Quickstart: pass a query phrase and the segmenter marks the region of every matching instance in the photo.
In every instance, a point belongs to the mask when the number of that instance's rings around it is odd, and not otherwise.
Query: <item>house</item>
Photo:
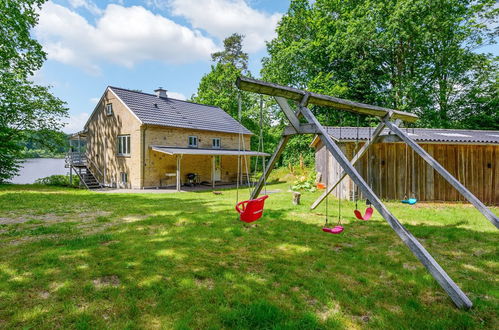
[[[355,167],[377,195],[386,200],[399,200],[412,195],[422,201],[466,201],[454,188],[420,157],[385,128],[379,139],[357,163]],[[454,129],[435,129],[409,128],[407,133],[413,139],[458,180],[466,186],[481,201],[488,204],[499,205],[499,131],[462,130]],[[327,127],[328,133],[338,143],[348,159],[351,159],[374,132],[374,128],[357,127]],[[319,138],[315,137],[310,145],[315,149],[316,171],[322,174],[322,182],[326,182],[326,174],[329,173],[329,183],[333,184],[338,178],[342,169],[332,156],[326,157],[327,153]],[[353,199],[357,194],[357,189],[352,181],[347,177],[332,193],[338,197]]]
[[[152,94],[110,86],[106,89],[82,131],[71,138],[85,144],[85,151],[73,152],[69,160],[70,166],[84,181],[88,188],[105,186],[123,188],[144,188],[174,186],[179,190],[185,182],[215,184],[236,182],[239,174],[245,178],[249,157],[267,155],[249,150],[252,133],[220,108],[176,99],[169,97],[166,90],[159,88]],[[238,158],[241,162],[239,166],[242,169],[238,172]]]

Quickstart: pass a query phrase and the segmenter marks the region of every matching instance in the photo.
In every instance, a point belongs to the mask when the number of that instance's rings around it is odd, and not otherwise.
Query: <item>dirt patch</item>
[[[427,305],[431,305],[437,303],[442,303],[446,301],[446,296],[436,291],[427,290],[423,292],[422,292],[420,296],[421,301]]]
[[[417,268],[418,267],[414,264],[404,263],[403,266],[404,269],[411,270],[416,270]]]
[[[77,228],[84,231],[86,235],[89,235],[98,233],[103,231],[115,225],[115,223],[90,223],[92,224],[88,224],[78,225]]]
[[[20,224],[25,223],[31,221],[37,221],[41,222],[34,225],[40,225],[67,222],[83,221],[85,222],[92,221],[101,216],[106,216],[110,214],[110,212],[102,211],[97,211],[93,212],[86,212],[74,213],[63,215],[59,215],[51,213],[40,215],[31,215],[27,211],[23,216],[13,215],[10,217],[0,217],[0,224]]]
[[[324,322],[325,321],[332,316],[339,313],[340,311],[339,305],[337,304],[333,305],[335,306],[330,307],[326,307],[316,312],[316,314],[320,320]]]
[[[196,279],[195,282],[197,287],[204,288],[211,290],[214,288],[214,281],[210,278],[205,278],[203,279]]]
[[[111,276],[106,276],[98,278],[93,280],[93,283],[96,288],[115,287],[116,287],[120,286],[121,282],[118,276],[114,275],[109,275]]]
[[[359,317],[360,321],[365,322],[363,323],[368,323],[371,319],[372,318],[368,315],[363,315]]]
[[[47,291],[40,291],[38,294],[41,299],[48,299],[50,297],[50,293]]]
[[[47,239],[60,239],[61,237],[60,235],[54,234],[45,234],[47,235],[28,236],[17,238],[16,238],[9,240],[7,244],[16,246],[21,244],[44,240]]]
[[[121,220],[128,223],[131,222],[135,222],[144,220],[150,216],[144,215],[130,215],[132,216],[127,216],[122,218]]]
[[[102,246],[106,246],[120,242],[117,240],[110,240],[112,241],[102,242],[101,244]]]

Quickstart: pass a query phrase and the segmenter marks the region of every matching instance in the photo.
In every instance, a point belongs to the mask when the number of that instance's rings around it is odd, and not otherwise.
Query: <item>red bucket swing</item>
[[[236,204],[235,208],[240,215],[240,220],[244,222],[249,223],[253,222],[261,218],[263,214],[265,200],[270,196],[264,195],[258,198],[250,200],[242,201]]]
[[[241,155],[238,155],[237,183],[236,192],[236,204],[235,208],[239,215],[240,220],[247,223],[253,222],[261,218],[263,214],[265,201],[269,196],[265,194],[257,198],[238,202],[239,198],[239,183],[242,178],[241,173],[242,164]],[[263,97],[260,97],[260,124],[259,147],[259,152],[261,149],[262,155],[261,156],[265,191],[266,193],[266,172],[264,154],[263,132],[262,128],[263,122]],[[239,137],[239,151],[241,151],[241,143],[243,150],[245,150],[244,139],[241,131]],[[238,98],[238,112],[239,122],[241,122],[241,99],[239,93]],[[248,164],[245,157],[244,160],[246,168],[248,187],[251,188],[248,168]],[[256,159],[255,166],[255,173],[258,166],[258,159]]]

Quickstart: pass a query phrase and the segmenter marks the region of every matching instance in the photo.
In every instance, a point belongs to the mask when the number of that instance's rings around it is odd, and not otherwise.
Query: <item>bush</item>
[[[292,191],[306,191],[313,192],[317,190],[316,186],[315,177],[315,172],[313,171],[309,171],[311,172],[307,175],[303,175],[297,178],[299,179],[294,182],[294,184],[291,188]]]
[[[54,175],[43,178],[38,179],[34,182],[37,184],[40,184],[54,186],[70,187],[72,186],[74,187],[78,187],[80,182],[79,177],[75,175],[73,175],[73,185],[70,184],[70,182],[69,175]]]

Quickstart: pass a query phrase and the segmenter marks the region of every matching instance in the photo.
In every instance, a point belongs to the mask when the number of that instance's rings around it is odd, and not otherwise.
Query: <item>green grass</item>
[[[324,206],[312,212],[307,208],[319,193],[303,193],[301,206],[292,206],[288,183],[268,186],[268,190],[282,189],[268,198],[264,218],[250,226],[239,222],[233,209],[236,197],[235,190],[223,191],[223,195],[214,195],[210,192],[169,194],[101,194],[78,190],[38,186],[0,186],[0,228],[0,328],[93,328],[256,329],[419,328],[423,329],[462,328],[499,328],[499,293],[497,277],[499,267],[497,230],[473,208],[465,204],[417,204],[412,207],[389,201],[388,206],[407,228],[414,234],[473,301],[475,307],[468,311],[458,310],[444,292],[377,213],[370,222],[353,220],[353,203],[343,202],[345,232],[340,235],[325,234],[320,230],[324,220]],[[331,216],[337,217],[337,202],[330,200]],[[239,194],[247,197],[247,189],[242,189]]]

